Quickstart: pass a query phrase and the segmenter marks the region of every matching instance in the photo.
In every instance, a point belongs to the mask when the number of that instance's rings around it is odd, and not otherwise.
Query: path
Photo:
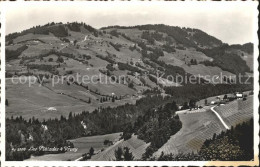
[[[211,111],[213,111],[218,118],[227,130],[229,130],[230,129],[221,117],[214,109],[215,106],[213,106],[212,108],[211,106]]]
[[[69,44],[65,44],[64,46],[57,50],[60,51],[67,47],[68,45],[69,47]]]

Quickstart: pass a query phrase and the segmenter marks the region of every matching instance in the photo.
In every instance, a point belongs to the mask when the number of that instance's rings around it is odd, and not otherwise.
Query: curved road
[[[230,129],[228,126],[221,117],[214,109],[215,106],[211,107],[211,112],[212,110],[219,119],[225,128],[228,130]]]

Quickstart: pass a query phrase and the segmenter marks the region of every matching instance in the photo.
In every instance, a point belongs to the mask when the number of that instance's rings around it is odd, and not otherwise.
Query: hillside
[[[113,26],[96,29],[84,23],[51,23],[41,26],[36,26],[18,33],[6,35],[6,119],[7,145],[6,157],[10,160],[22,160],[30,158],[35,159],[39,156],[57,158],[67,160],[70,154],[61,149],[55,152],[56,156],[52,155],[47,151],[32,152],[26,151],[17,153],[12,151],[12,147],[31,146],[53,146],[57,144],[61,147],[68,146],[81,146],[80,152],[71,157],[80,158],[82,152],[86,154],[91,146],[103,151],[93,156],[91,160],[113,160],[115,149],[127,146],[137,160],[148,160],[154,156],[160,156],[161,152],[174,154],[195,152],[199,151],[205,140],[211,138],[213,134],[219,134],[224,129],[208,106],[203,105],[206,99],[211,100],[222,94],[233,94],[237,92],[250,91],[254,88],[252,84],[231,83],[230,77],[240,74],[253,75],[253,44],[235,45],[229,45],[201,30],[174,26],[160,25],[141,25],[129,27]],[[246,101],[240,101],[215,108],[229,126],[233,126],[251,117],[252,106],[250,98]],[[102,139],[106,138],[117,141],[103,150]],[[178,83],[179,76],[187,81]],[[199,104],[202,109],[194,110]],[[86,145],[85,141],[94,142]],[[189,114],[187,109],[193,110]],[[98,140],[96,144],[93,140]]]
[[[90,111],[106,103],[117,106],[122,102],[112,103],[112,96],[130,103],[134,103],[135,99],[141,96],[142,92],[149,89],[158,88],[163,92],[164,87],[175,86],[182,86],[182,83],[178,83],[174,80],[168,80],[167,75],[180,76],[192,75],[203,78],[211,82],[213,81],[204,76],[224,75],[231,76],[240,73],[245,73],[249,74],[252,72],[253,58],[253,50],[252,44],[226,46],[218,39],[200,30],[196,29],[162,25],[144,25],[129,27],[125,27],[115,26],[96,29],[84,23],[74,23],[65,24],[61,23],[49,23],[43,26],[36,26],[18,33],[10,34],[6,36],[6,77],[10,77],[14,75],[24,75],[28,76],[33,75],[41,78],[45,77],[43,84],[49,92],[49,98],[53,94],[58,94],[59,99],[72,99],[81,105],[86,105],[85,109]],[[73,75],[75,78],[78,73],[81,76],[87,75],[99,84],[89,83],[82,83],[82,80],[69,84],[69,78],[65,77],[64,82],[57,83],[52,87],[51,80],[54,75],[59,77]],[[20,85],[13,85],[7,88],[7,96],[11,105],[7,109],[8,113],[13,113],[20,103],[16,103],[13,95],[8,93],[20,89]],[[37,109],[55,107],[60,112],[59,108],[55,104],[51,105],[45,105],[41,104]],[[100,81],[105,82],[109,81],[109,76],[118,84],[101,84]],[[34,100],[21,95],[30,104],[35,104]],[[44,89],[37,89],[37,96],[42,96]],[[28,108],[21,109],[23,113],[32,109],[29,104]],[[82,111],[82,107],[75,107],[77,112]],[[219,77],[218,81],[227,82],[223,78]],[[156,79],[165,72],[162,78]],[[95,76],[100,76],[100,78],[95,78]]]
[[[62,161],[75,160],[80,157],[85,153],[88,152],[91,147],[93,147],[95,151],[96,152],[97,152],[109,146],[104,145],[104,140],[108,140],[112,141],[116,140],[120,137],[120,133],[115,133],[113,134],[102,135],[96,136],[84,137],[71,140],[71,141],[74,145],[74,147],[78,149],[76,152],[72,151],[70,151],[60,154],[48,154],[41,156],[33,156],[29,159],[25,160],[28,161],[47,161],[45,160],[52,161]]]
[[[170,138],[154,155],[155,157],[159,157],[163,151],[165,155],[173,154],[174,155],[180,154],[197,153],[200,149],[203,144],[207,139],[211,139],[214,135],[219,134],[223,131],[227,131],[210,109],[211,106],[207,106],[202,109],[195,111],[191,111],[185,110],[178,112],[178,114],[183,125],[181,130]],[[221,116],[228,125],[229,127],[233,126],[234,127],[237,125],[250,120],[253,116],[253,96],[249,96],[246,101],[240,100],[236,100],[229,103],[223,106],[218,106],[214,108]]]
[[[121,140],[117,142],[113,145],[98,154],[97,154],[92,157],[91,156],[91,160],[96,161],[108,161],[115,160],[115,150],[119,148],[120,147],[124,148],[125,147],[131,148],[130,149],[130,151],[133,155],[136,161],[137,160],[142,158],[142,154],[146,151],[145,150],[149,145],[149,143],[145,143],[145,142],[139,139],[138,139],[136,135],[134,135],[130,138],[132,139],[125,140],[127,141]]]

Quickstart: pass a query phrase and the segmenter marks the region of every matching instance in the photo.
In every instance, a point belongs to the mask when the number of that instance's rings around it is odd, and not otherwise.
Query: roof
[[[239,97],[243,97],[243,94],[239,93],[237,93],[236,96]]]

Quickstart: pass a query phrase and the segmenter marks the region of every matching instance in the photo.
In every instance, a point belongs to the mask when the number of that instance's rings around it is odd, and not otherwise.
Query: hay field
[[[215,108],[216,111],[218,112],[229,127],[234,126],[235,126],[238,124],[248,120],[252,118],[253,116],[253,96],[249,96],[246,101],[241,100],[241,99],[234,101],[227,105],[216,107]]]
[[[161,153],[163,150],[164,154],[168,154],[173,153],[173,154],[184,153],[197,152],[200,148],[205,140],[212,137],[214,133],[219,133],[223,130],[225,130],[225,129],[218,119],[216,115],[208,109],[202,112],[199,112],[201,110],[196,110],[197,112],[194,112],[188,113],[189,111],[178,114],[182,123],[182,127],[181,130],[171,137],[158,151],[154,153],[154,156],[160,156]],[[203,110],[205,109],[200,109]]]
[[[129,98],[115,101],[116,102],[110,102],[101,103],[97,100],[100,96],[94,94],[79,86],[72,84],[68,86],[66,82],[63,84],[56,84],[53,88],[50,83],[46,83],[45,86],[41,86],[37,83],[35,83],[30,86],[28,81],[24,84],[19,83],[17,84],[12,83],[11,79],[6,79],[6,97],[8,100],[10,106],[6,106],[6,116],[10,118],[12,116],[16,117],[18,116],[22,116],[26,119],[32,118],[32,116],[40,120],[52,118],[58,118],[62,115],[67,117],[70,112],[76,113],[80,113],[83,111],[87,111],[91,112],[100,106],[105,107],[116,107],[127,103],[131,104],[135,104],[136,99]],[[108,87],[106,91],[105,86],[102,87],[106,93],[115,90],[117,90],[113,92],[119,92],[118,94],[122,93],[115,85],[111,85],[115,87]],[[49,110],[50,107],[53,107],[57,110]],[[91,103],[86,103],[89,99],[91,97]]]
[[[13,117],[19,116],[23,116],[26,120],[33,116],[40,119],[40,120],[44,119],[53,118],[59,118],[61,115],[66,116],[72,111],[76,113],[79,113],[86,109],[86,104],[78,100],[62,95],[56,93],[52,91],[45,87],[41,86],[37,83],[33,84],[29,87],[29,83],[28,82],[24,84],[19,83],[17,84],[13,84],[10,79],[6,79],[6,97],[10,105],[6,107],[6,116],[8,117],[15,116]],[[54,106],[57,110],[55,111],[50,111],[47,109]]]
[[[59,154],[49,154],[41,156],[33,157],[30,158],[25,161],[61,161],[76,160],[76,159],[81,157],[83,153],[88,153],[90,148],[93,147],[95,152],[96,152],[102,149],[103,147],[104,149],[108,146],[105,146],[103,143],[106,139],[111,141],[115,141],[119,139],[121,133],[112,133],[114,134],[101,135],[97,136],[83,137],[71,140],[70,140],[74,145],[75,148],[78,148],[77,152],[67,152]]]

